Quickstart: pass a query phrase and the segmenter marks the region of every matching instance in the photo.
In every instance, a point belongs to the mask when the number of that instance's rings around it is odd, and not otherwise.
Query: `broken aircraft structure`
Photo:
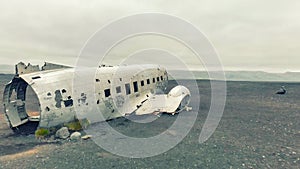
[[[38,123],[37,128],[48,128],[60,126],[65,123],[74,121],[79,119],[90,113],[89,110],[90,105],[95,104],[102,114],[105,120],[111,119],[134,113],[137,115],[141,115],[162,112],[174,114],[188,108],[190,97],[190,92],[186,87],[179,85],[170,90],[169,94],[165,94],[168,81],[168,74],[165,68],[155,65],[102,66],[100,66],[96,69],[94,81],[95,86],[94,90],[90,90],[83,87],[78,91],[80,94],[75,95],[73,86],[72,84],[75,72],[74,68],[57,64],[47,63],[40,69],[39,66],[26,65],[22,62],[16,65],[16,75],[5,87],[3,98],[5,113],[9,126],[13,129],[17,129],[29,123]],[[76,106],[81,107],[86,112],[76,112]],[[89,121],[93,122],[92,117]]]

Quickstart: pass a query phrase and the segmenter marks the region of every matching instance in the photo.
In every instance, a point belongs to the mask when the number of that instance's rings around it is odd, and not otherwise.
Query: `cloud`
[[[285,1],[281,0],[276,1],[268,0],[263,1],[255,0],[229,0],[225,1],[209,0],[196,1],[188,0],[182,6],[182,1],[177,0],[173,1],[143,1],[139,0],[133,1],[98,1],[94,0],[90,1],[75,0],[63,1],[38,1],[34,0],[22,1],[10,0],[12,1],[2,1],[0,7],[0,27],[1,63],[11,64],[19,62],[20,60],[37,62],[50,61],[66,64],[75,64],[78,54],[85,43],[92,34],[103,26],[121,17],[144,12],[160,12],[174,15],[187,20],[203,31],[215,46],[225,67],[243,67],[243,65],[253,68],[279,69],[290,70],[297,69],[300,65],[300,45],[298,42],[300,38],[300,23],[299,19],[300,15],[300,2],[296,0]]]

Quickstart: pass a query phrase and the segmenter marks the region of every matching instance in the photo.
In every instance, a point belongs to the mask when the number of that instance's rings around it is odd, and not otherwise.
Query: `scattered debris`
[[[286,91],[285,86],[282,86],[280,90],[275,93],[281,95],[282,95],[286,94],[287,90]]]
[[[87,135],[80,137],[84,140],[86,140],[92,138],[92,135]]]
[[[57,131],[55,135],[57,138],[64,139],[68,138],[70,135],[69,131],[67,127],[63,127]]]
[[[191,111],[192,109],[192,107],[188,107],[187,105],[186,110],[187,111]]]

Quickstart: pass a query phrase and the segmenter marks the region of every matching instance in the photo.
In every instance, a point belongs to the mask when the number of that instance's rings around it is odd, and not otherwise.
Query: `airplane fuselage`
[[[69,68],[39,71],[23,74],[16,75],[10,83],[6,85],[4,93],[4,102],[5,112],[9,126],[15,128],[31,121],[38,121],[39,127],[46,128],[54,127],[78,119],[86,118],[91,122],[99,121],[100,114],[104,117],[103,120],[111,119],[129,114],[135,111],[149,97],[157,93],[164,93],[167,85],[168,75],[165,68],[155,65],[132,65],[130,66],[124,66],[102,67],[97,68],[94,74],[93,82],[88,81],[86,82],[82,79],[83,82],[81,86],[74,88],[74,78],[76,78],[76,68]],[[84,83],[94,83],[94,88],[85,87]]]

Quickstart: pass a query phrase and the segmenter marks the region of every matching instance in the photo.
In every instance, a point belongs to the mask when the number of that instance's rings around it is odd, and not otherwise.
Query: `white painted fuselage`
[[[13,80],[5,86],[4,101],[5,113],[9,124],[12,128],[17,127],[25,123],[32,121],[39,121],[39,127],[47,128],[60,125],[77,119],[86,118],[91,122],[98,121],[97,115],[105,117],[101,119],[106,120],[130,114],[140,107],[148,98],[158,93],[164,93],[167,85],[168,75],[165,68],[155,65],[133,65],[129,66],[124,66],[102,67],[95,69],[93,82],[82,79],[82,86],[74,88],[74,78],[76,78],[76,68],[67,68],[32,72],[15,76]],[[37,100],[34,116],[30,111],[28,99],[26,92],[30,88],[33,92],[32,98],[36,96]],[[94,88],[84,87],[86,83],[94,83]]]

